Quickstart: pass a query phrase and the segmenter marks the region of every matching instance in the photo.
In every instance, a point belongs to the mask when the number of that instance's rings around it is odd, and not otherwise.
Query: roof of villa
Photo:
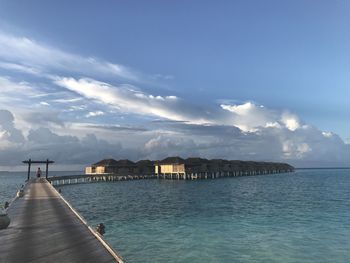
[[[147,160],[140,160],[135,163],[138,165],[147,165],[145,166],[149,165],[150,166],[154,166],[155,161]]]
[[[187,158],[185,161],[186,164],[196,164],[207,163],[210,161],[207,159],[196,157],[189,157],[191,158]]]
[[[117,166],[135,166],[135,163],[127,159],[121,159],[123,160],[118,160],[117,162]]]
[[[160,161],[142,160],[137,161],[136,163],[126,159],[119,160],[111,159],[104,159],[92,165],[93,166],[115,167],[122,166],[122,167],[129,166],[135,167],[136,165],[141,167],[142,166],[152,166],[157,163],[162,164],[176,164],[197,165],[203,164],[214,165],[221,165],[228,164],[234,167],[240,167],[244,168],[253,167],[279,167],[292,168],[294,167],[286,163],[268,162],[245,161],[235,160],[214,159],[210,160],[203,158],[196,157],[192,157],[185,159],[178,156],[173,157],[168,157]]]
[[[181,164],[185,163],[185,160],[180,157],[176,156],[177,157],[168,157],[158,162],[161,164]]]
[[[95,166],[113,166],[117,165],[117,161],[114,159],[104,159],[92,165]]]

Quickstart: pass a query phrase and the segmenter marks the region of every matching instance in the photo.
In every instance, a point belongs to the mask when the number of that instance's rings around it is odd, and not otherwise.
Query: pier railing
[[[48,180],[53,186],[61,185],[85,183],[102,182],[121,181],[132,180],[149,179],[153,179],[158,178],[154,175],[127,175],[105,174],[83,174],[79,175],[57,176],[49,177]]]

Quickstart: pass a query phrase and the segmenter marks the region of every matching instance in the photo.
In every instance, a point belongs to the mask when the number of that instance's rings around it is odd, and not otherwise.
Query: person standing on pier
[[[36,174],[37,178],[40,178],[42,174],[42,172],[40,168],[41,167],[39,167]]]

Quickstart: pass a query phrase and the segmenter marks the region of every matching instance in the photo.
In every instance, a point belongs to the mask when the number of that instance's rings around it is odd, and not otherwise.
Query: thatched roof
[[[133,166],[137,165],[133,162],[127,159],[121,159],[123,160],[118,160],[117,162],[117,166]]]
[[[185,163],[185,160],[177,156],[175,157],[168,157],[158,162],[161,164],[181,164]]]
[[[211,159],[210,162],[214,164],[215,162],[215,164],[228,163],[228,160],[220,159]]]
[[[156,161],[146,160],[140,160],[135,163],[139,166],[154,166],[155,162]]]
[[[135,163],[129,160],[125,159],[116,161],[115,159],[104,159],[92,165],[94,166],[115,167],[134,167],[138,166],[139,168],[144,167],[149,167],[153,166],[158,163],[161,164],[185,164],[189,167],[199,167],[205,164],[209,167],[226,167],[225,169],[282,169],[287,169],[294,170],[294,167],[286,163],[268,162],[242,161],[238,160],[234,160],[214,159],[209,160],[207,159],[196,157],[187,158],[186,160],[180,157],[177,156],[173,157],[168,157],[160,161],[142,160]]]
[[[196,157],[189,157],[191,158],[187,158],[185,161],[185,164],[188,165],[198,165],[202,164],[207,163],[210,161],[207,159]]]
[[[92,165],[95,166],[115,166],[117,165],[117,161],[114,159],[104,159]]]

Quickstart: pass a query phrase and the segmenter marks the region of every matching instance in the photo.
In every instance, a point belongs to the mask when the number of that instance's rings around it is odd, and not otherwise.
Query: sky
[[[161,159],[171,155],[250,160],[287,162],[298,167],[327,167],[350,166],[350,125],[347,120],[350,113],[350,78],[348,73],[350,68],[350,2],[337,0],[333,1],[271,1],[93,1],[18,1],[0,0],[0,169],[11,169],[18,166],[23,159],[53,159],[63,169],[80,168],[104,158],[129,159]]]

